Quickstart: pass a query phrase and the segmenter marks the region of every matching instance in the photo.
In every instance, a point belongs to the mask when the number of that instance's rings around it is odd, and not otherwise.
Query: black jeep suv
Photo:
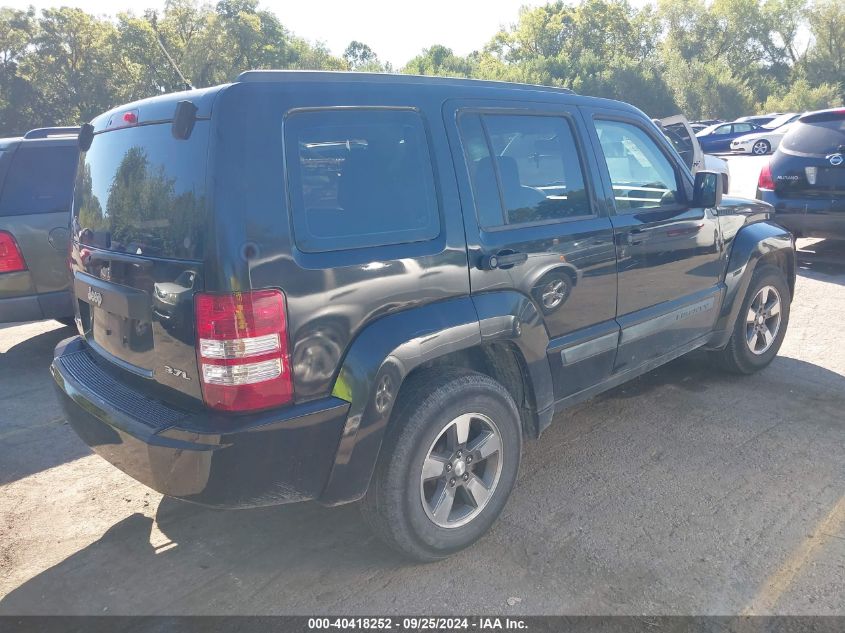
[[[58,345],[52,370],[68,418],[82,439],[117,467],[164,494],[210,505],[244,507],[313,499],[329,506],[363,499],[364,517],[387,542],[418,560],[443,558],[479,539],[501,512],[517,477],[523,438],[538,438],[556,412],[697,348],[710,349],[726,368],[744,374],[764,368],[776,354],[786,331],[796,270],[791,234],[768,220],[769,204],[722,197],[721,175],[705,172],[693,176],[663,134],[644,114],[629,105],[544,87],[455,79],[317,72],[247,72],[233,84],[140,101],[101,115],[79,135],[83,153],[75,191],[71,257],[81,334]]]

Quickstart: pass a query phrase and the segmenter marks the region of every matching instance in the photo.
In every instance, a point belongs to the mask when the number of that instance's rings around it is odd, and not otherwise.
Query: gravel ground
[[[706,614],[764,613],[845,614],[845,336],[841,327],[845,306],[845,245],[801,240],[800,273],[789,331],[778,359],[763,373],[747,378],[726,377],[709,368],[700,356],[686,357],[558,416],[539,442],[527,442],[518,485],[500,521],[482,542],[449,560],[426,566],[406,564],[369,535],[354,505],[328,509],[311,503],[236,512],[210,510],[163,498],[90,453],[65,422],[54,397],[47,369],[55,343],[74,333],[52,321],[0,327],[0,614],[311,614],[315,613]]]

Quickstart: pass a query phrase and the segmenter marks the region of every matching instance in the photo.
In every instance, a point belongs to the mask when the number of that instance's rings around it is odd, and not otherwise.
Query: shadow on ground
[[[0,465],[0,485],[78,458],[91,452],[68,428],[57,400],[53,393],[53,381],[49,370],[55,344],[75,333],[70,327],[61,327],[29,338],[0,355]]]
[[[845,439],[840,413],[845,407],[845,377],[815,365],[780,356],[767,371],[753,377],[728,379],[690,358],[683,358],[558,417],[539,442],[526,443],[519,484],[502,519],[484,541],[448,561],[425,566],[409,564],[376,541],[365,527],[355,505],[327,509],[313,503],[238,511],[206,509],[170,499],[161,501],[154,519],[137,513],[113,525],[96,541],[12,591],[0,603],[0,614],[189,613],[392,613],[455,610],[501,612],[509,595],[526,597],[510,612],[729,613],[737,611],[810,529],[793,515],[798,512],[811,522],[842,489],[841,452]],[[465,578],[486,579],[466,586]],[[814,416],[804,416],[809,403]]]
[[[799,247],[796,253],[799,273],[808,276],[845,285],[845,241],[833,240],[821,240],[807,245],[799,243]],[[843,276],[843,280],[831,280],[830,276]]]

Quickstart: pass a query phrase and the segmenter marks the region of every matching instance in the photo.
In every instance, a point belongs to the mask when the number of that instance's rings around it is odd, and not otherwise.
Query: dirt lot
[[[845,614],[845,332],[845,246],[801,240],[801,268],[789,332],[778,359],[762,374],[740,379],[717,374],[697,357],[684,358],[559,416],[540,441],[527,443],[518,485],[500,522],[480,544],[446,562],[414,567],[390,553],[368,534],[354,505],[331,509],[309,504],[244,511],[214,511],[164,498],[125,476],[86,449],[63,420],[46,371],[56,342],[74,333],[52,321],[0,328],[0,614],[251,614],[491,612],[522,614],[563,613],[576,614],[730,614],[744,612]],[[753,159],[732,159],[730,167],[754,172]]]

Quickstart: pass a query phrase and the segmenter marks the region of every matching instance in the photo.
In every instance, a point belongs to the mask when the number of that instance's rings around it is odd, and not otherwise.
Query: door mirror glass
[[[721,202],[723,189],[722,178],[722,174],[716,172],[704,171],[698,171],[695,176],[693,200],[693,206],[709,208],[717,207]]]

